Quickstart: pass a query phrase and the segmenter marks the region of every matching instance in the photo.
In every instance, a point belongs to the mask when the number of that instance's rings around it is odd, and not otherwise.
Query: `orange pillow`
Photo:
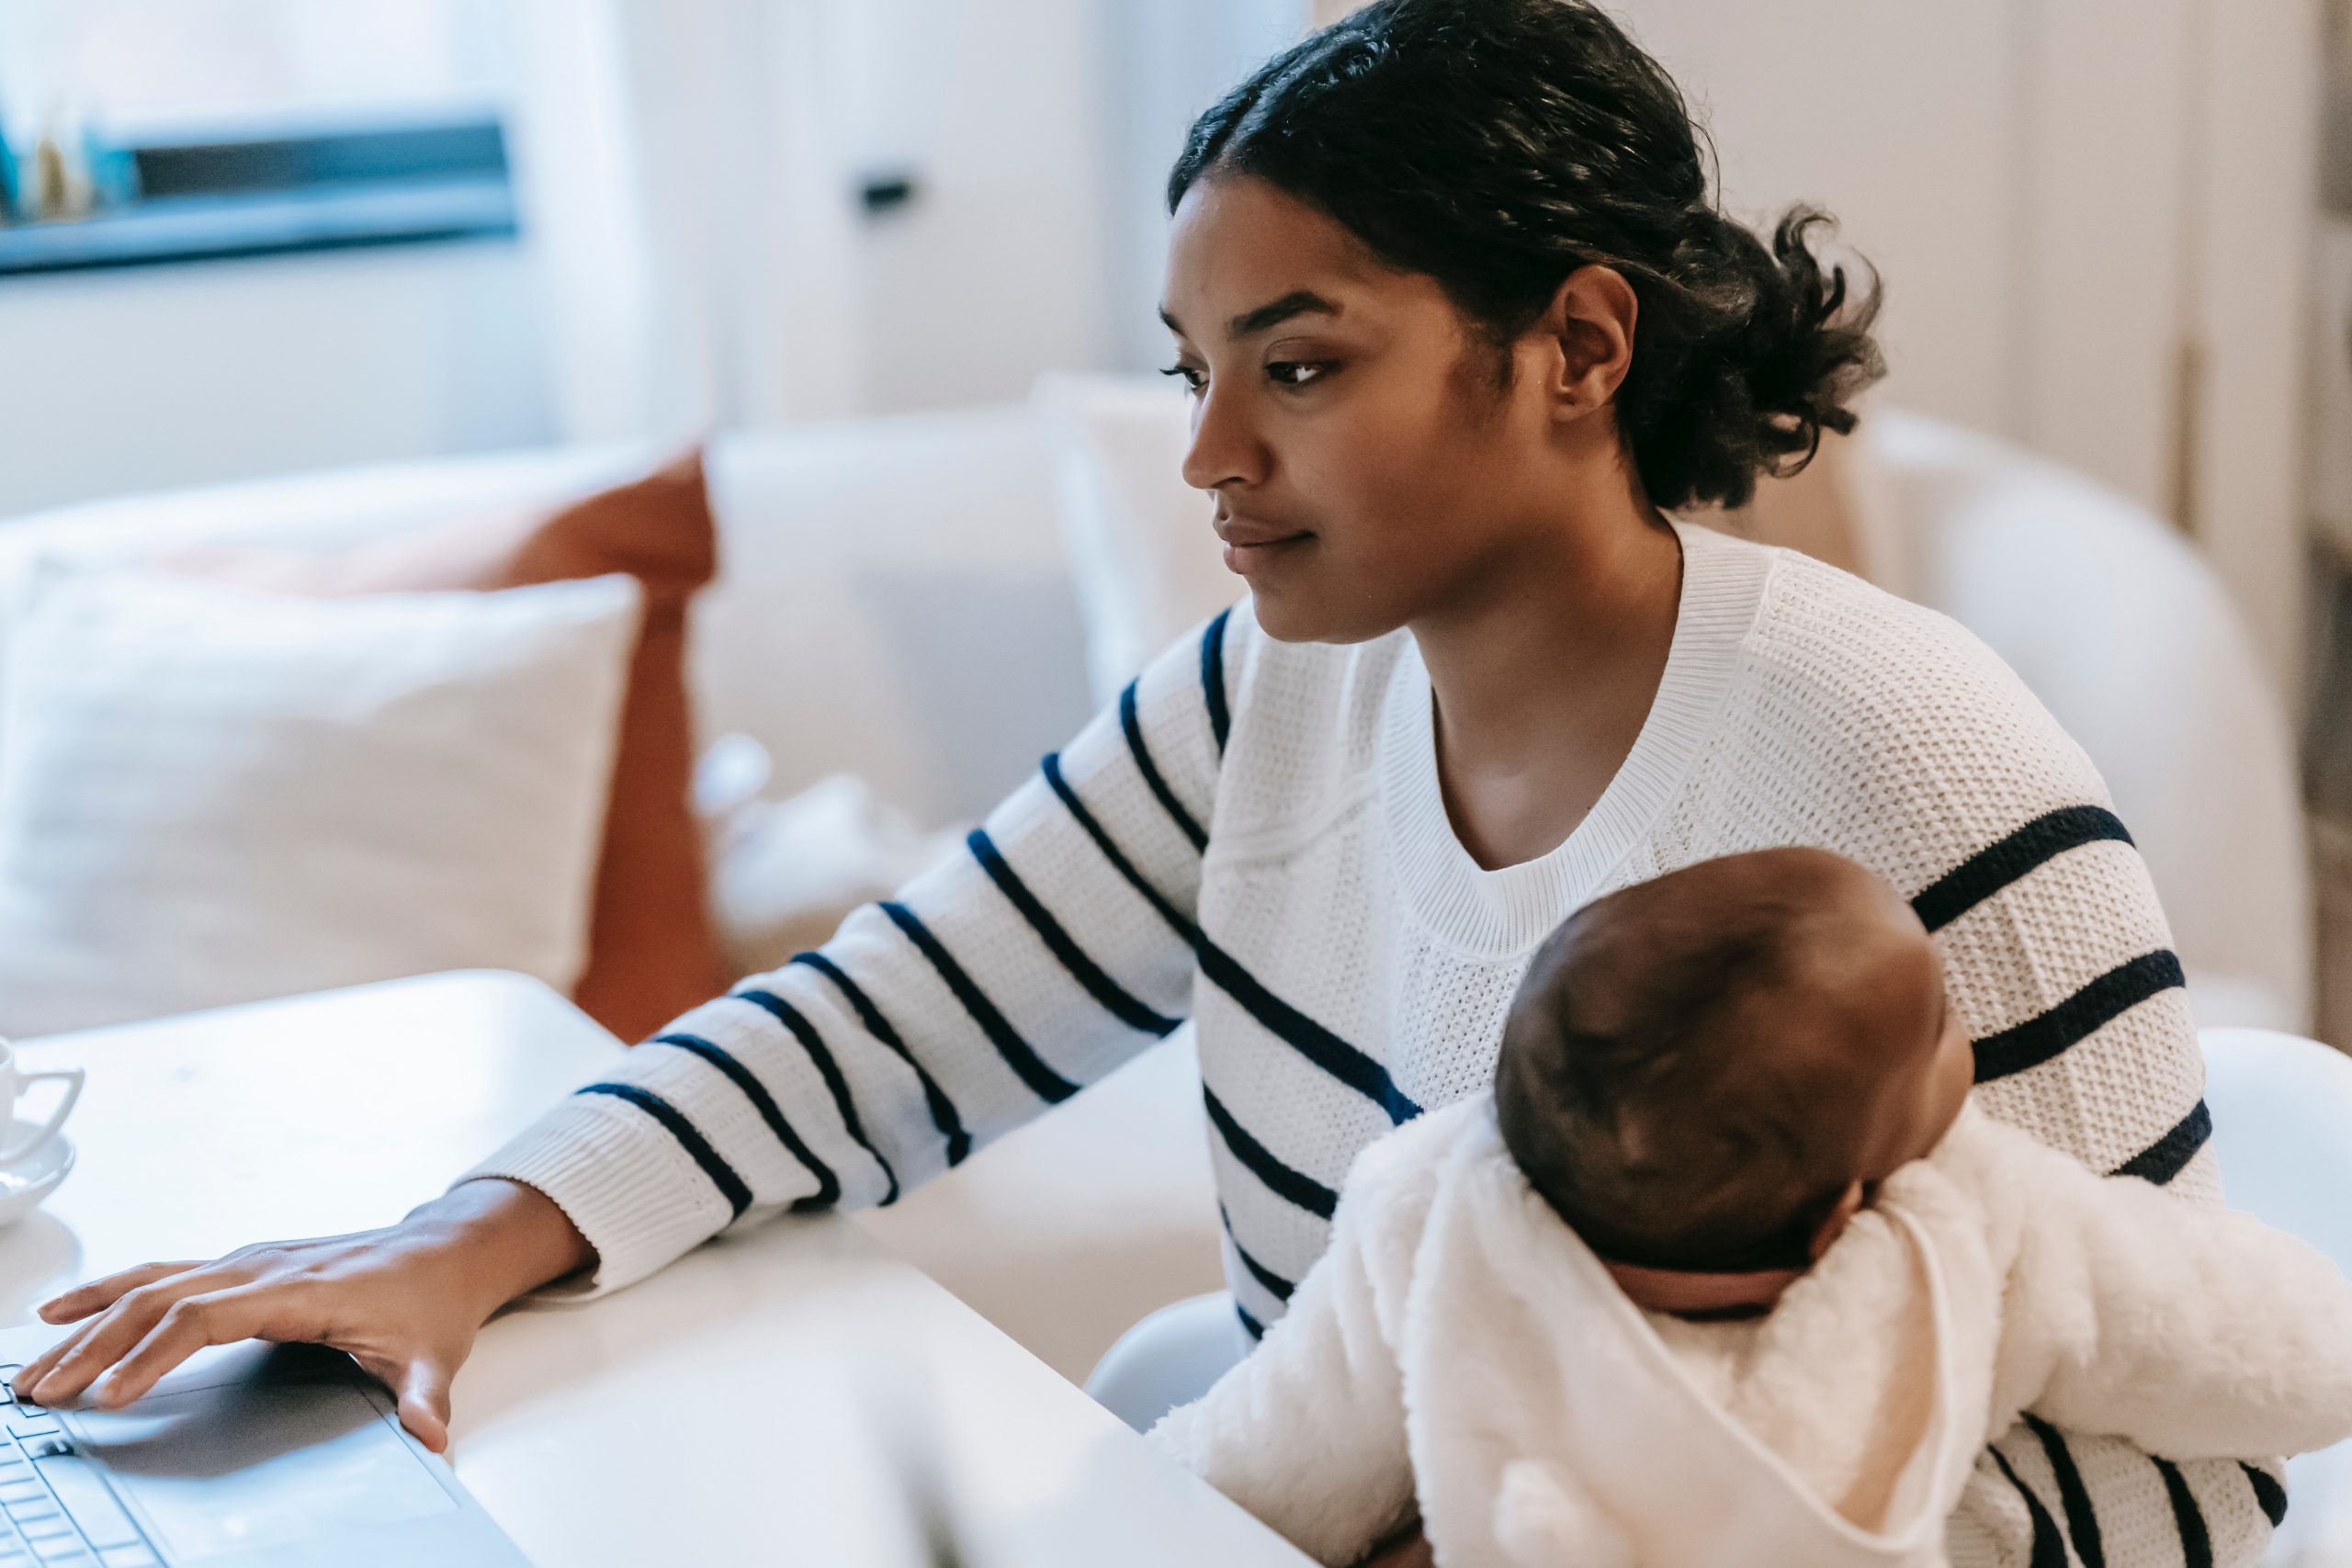
[[[620,717],[617,755],[591,915],[588,962],[573,993],[582,1009],[624,1040],[636,1040],[723,990],[728,980],[707,910],[702,840],[691,802],[693,734],[685,672],[687,621],[691,598],[716,575],[717,547],[699,449],[639,479],[546,512],[468,516],[443,525],[339,551],[306,554],[242,550],[183,552],[163,565],[256,588],[322,597],[406,592],[491,591],[622,572],[638,577],[645,592],[645,615]]]

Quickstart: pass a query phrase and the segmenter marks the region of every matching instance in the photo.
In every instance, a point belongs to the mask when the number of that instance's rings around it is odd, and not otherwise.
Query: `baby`
[[[2193,1205],[2135,1178],[2104,1178],[1970,1105],[1971,1043],[1946,1002],[1939,952],[1905,902],[1860,865],[1820,851],[1774,850],[1707,862],[1596,900],[1546,939],[1511,1006],[1491,1093],[1426,1115],[1360,1156],[1338,1207],[1329,1248],[1259,1348],[1199,1401],[1169,1416],[1152,1439],[1322,1562],[1351,1564],[1418,1512],[1439,1564],[1604,1568],[1941,1563],[1949,1517],[1982,1450],[2029,1410],[2064,1428],[2119,1436],[2172,1459],[2276,1456],[2352,1438],[2352,1289],[2320,1253],[2240,1213]]]

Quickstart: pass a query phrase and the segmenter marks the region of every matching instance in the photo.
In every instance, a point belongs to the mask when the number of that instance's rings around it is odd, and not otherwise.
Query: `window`
[[[13,223],[0,228],[0,275],[376,243],[512,235],[514,218],[501,118],[512,77],[503,0],[0,0],[0,205]]]

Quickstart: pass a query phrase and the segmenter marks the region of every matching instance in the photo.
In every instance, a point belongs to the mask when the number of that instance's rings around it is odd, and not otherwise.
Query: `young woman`
[[[1802,209],[1763,243],[1716,209],[1684,102],[1660,68],[1585,0],[1384,0],[1275,59],[1199,121],[1173,174],[1166,317],[1196,410],[1185,479],[1215,497],[1214,525],[1250,596],[1163,656],[943,865],[849,920],[828,946],[700,1009],[390,1230],[135,1269],[63,1295],[45,1314],[84,1326],[19,1380],[40,1400],[131,1398],[199,1343],[252,1336],[339,1344],[391,1383],[420,1436],[445,1441],[448,1382],[491,1311],[554,1280],[616,1289],[754,1212],[885,1202],[1194,1019],[1238,1325],[1260,1335],[1323,1246],[1334,1193],[1356,1152],[1397,1123],[1487,1081],[1505,1006],[1538,939],[1595,894],[1702,858],[1773,844],[1820,844],[1864,863],[1907,894],[1944,945],[1984,1106],[2088,1163],[2215,1198],[2199,1052],[2161,910],[2095,771],[2011,674],[1960,627],[1814,562],[1679,524],[1671,512],[1748,496],[1759,473],[1801,463],[1880,367],[1868,331],[1878,302],[1814,259]],[[2232,1464],[2180,1465],[2032,1425],[1986,1452],[1951,1536],[1961,1562],[2251,1562],[2283,1500],[2269,1472]]]

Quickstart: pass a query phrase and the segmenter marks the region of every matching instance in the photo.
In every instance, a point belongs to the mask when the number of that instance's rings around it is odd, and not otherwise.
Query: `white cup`
[[[15,1164],[45,1146],[59,1132],[78,1100],[85,1076],[83,1067],[35,1072],[24,1071],[17,1064],[12,1045],[4,1038],[0,1038],[0,1167]],[[28,1086],[46,1079],[62,1080],[66,1087],[61,1099],[43,1122],[20,1137],[16,1135],[15,1106]]]

